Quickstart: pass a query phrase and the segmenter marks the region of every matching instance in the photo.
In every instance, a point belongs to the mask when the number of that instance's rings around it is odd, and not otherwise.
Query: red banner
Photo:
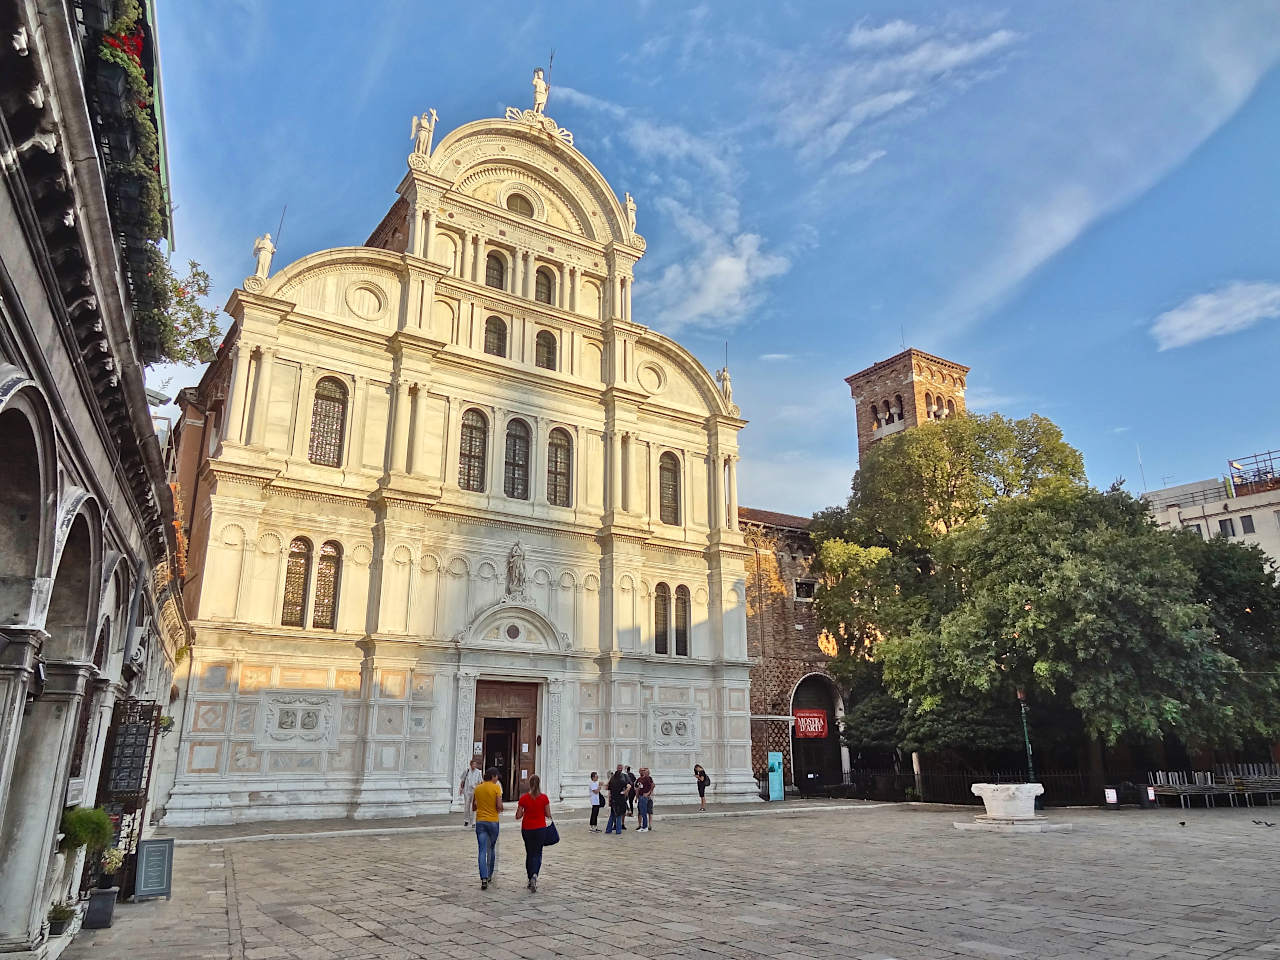
[[[828,734],[828,728],[827,711],[820,709],[796,709],[793,711],[795,720],[795,735],[799,738],[825,738]]]

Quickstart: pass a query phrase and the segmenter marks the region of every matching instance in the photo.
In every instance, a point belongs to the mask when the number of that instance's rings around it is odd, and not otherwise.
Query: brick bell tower
[[[966,378],[970,368],[910,347],[901,353],[877,363],[846,378],[855,404],[859,459],[874,442],[931,419],[943,419],[964,414]]]

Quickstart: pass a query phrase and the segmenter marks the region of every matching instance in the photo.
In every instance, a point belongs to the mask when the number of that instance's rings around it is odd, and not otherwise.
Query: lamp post
[[[1028,782],[1035,782],[1032,747],[1029,736],[1028,717],[1028,706],[1026,700],[1025,691],[1021,688],[1017,688],[1017,697],[1019,702],[1027,761],[1028,777]]]

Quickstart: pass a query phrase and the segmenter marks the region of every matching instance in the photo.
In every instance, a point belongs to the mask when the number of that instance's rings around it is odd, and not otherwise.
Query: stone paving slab
[[[596,958],[624,951],[641,958],[692,960],[948,960],[952,958],[1054,960],[1178,958],[1280,960],[1280,830],[1254,825],[1254,810],[1050,811],[1050,818],[1075,822],[1076,832],[1029,835],[971,834],[953,830],[955,810],[881,804],[858,810],[804,808],[789,816],[674,818],[653,833],[606,836],[561,820],[563,842],[548,850],[537,894],[526,891],[522,847],[514,822],[502,823],[497,879],[489,891],[479,890],[472,831],[306,838],[188,845],[175,850],[174,900],[118,905],[113,929],[81,933],[63,956],[68,960],[363,960]]]

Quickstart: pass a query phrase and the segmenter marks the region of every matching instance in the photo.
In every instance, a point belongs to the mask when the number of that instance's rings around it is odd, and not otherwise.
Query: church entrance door
[[[496,766],[500,769],[505,801],[513,801],[526,789],[528,778],[536,772],[539,725],[539,684],[482,679],[477,681],[474,740],[482,742],[485,768]]]

